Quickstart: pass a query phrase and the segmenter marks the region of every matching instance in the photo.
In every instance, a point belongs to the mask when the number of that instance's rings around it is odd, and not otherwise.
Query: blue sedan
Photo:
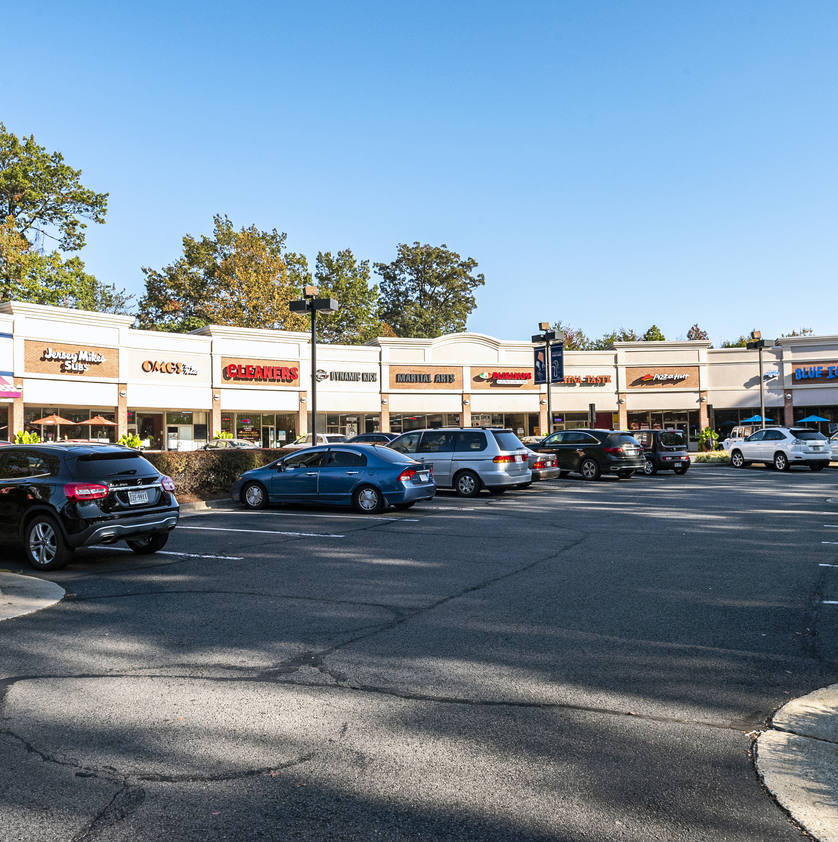
[[[312,447],[281,458],[263,467],[248,471],[236,480],[232,490],[232,498],[252,509],[263,509],[268,503],[283,502],[352,505],[360,513],[375,514],[391,504],[398,509],[408,509],[418,501],[432,499],[436,490],[432,469],[399,452],[377,445],[349,444]]]

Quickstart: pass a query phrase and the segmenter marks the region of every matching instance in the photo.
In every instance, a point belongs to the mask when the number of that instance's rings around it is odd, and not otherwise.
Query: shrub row
[[[160,472],[169,476],[174,480],[177,494],[205,498],[221,496],[229,493],[236,478],[245,471],[262,466],[291,451],[280,449],[232,449],[222,450],[179,452],[175,451],[142,453]]]

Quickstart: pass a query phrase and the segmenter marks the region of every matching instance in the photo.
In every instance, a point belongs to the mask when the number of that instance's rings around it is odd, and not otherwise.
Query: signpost
[[[563,335],[551,330],[549,322],[542,322],[538,324],[542,333],[531,337],[532,343],[546,343],[534,348],[534,384],[547,384],[547,405],[548,423],[547,436],[553,431],[552,401],[551,384],[555,382],[562,382],[564,377],[563,354]]]

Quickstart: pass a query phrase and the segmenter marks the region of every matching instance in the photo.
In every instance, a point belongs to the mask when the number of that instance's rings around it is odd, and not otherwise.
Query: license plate
[[[148,492],[145,490],[128,490],[128,500],[130,505],[144,504],[149,502]]]
[[[420,471],[418,474],[419,480],[422,482],[427,482],[429,479],[429,472],[427,471]]]

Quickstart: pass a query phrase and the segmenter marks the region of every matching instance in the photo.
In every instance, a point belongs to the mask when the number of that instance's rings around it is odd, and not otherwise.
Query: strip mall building
[[[148,447],[186,450],[199,447],[220,430],[271,447],[290,441],[310,428],[310,350],[306,333],[209,326],[186,335],[132,329],[133,318],[11,302],[0,305],[0,405],[0,438],[8,439],[23,428],[43,433],[43,437],[112,439],[135,431]],[[546,387],[533,383],[533,346],[527,341],[503,341],[471,332],[430,339],[382,338],[363,346],[317,345],[317,396],[319,429],[348,434],[379,430],[399,432],[429,425],[508,426],[522,435],[543,435],[548,428]],[[564,383],[552,385],[553,429],[587,426],[592,405],[597,426],[629,429],[655,424],[689,429],[692,438],[706,425],[722,428],[759,412],[759,376],[757,351],[711,348],[708,341],[618,343],[604,351],[566,352]],[[812,413],[838,423],[838,336],[785,338],[763,351],[766,415],[774,422],[789,424]],[[59,427],[37,427],[32,422],[54,413],[73,423]],[[113,425],[84,423],[99,415]]]

